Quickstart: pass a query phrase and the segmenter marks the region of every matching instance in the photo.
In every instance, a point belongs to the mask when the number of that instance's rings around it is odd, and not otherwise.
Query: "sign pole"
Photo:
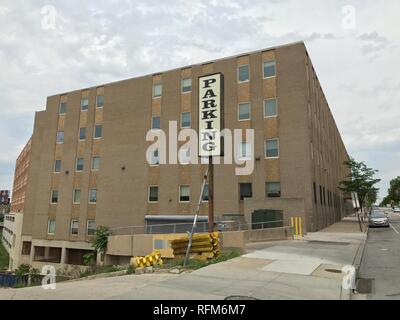
[[[209,156],[208,180],[208,209],[208,215],[209,233],[215,232],[214,231],[214,172],[213,157]]]

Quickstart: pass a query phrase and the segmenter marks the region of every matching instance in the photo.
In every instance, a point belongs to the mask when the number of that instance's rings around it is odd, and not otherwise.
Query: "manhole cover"
[[[360,277],[357,281],[357,292],[363,294],[369,294],[373,293],[374,287],[374,283],[375,279],[361,278]]]
[[[338,273],[338,274],[342,273],[342,271],[337,269],[325,269],[325,271],[333,273]]]
[[[225,300],[260,300],[258,299],[253,297],[247,296],[229,296],[224,299]]]

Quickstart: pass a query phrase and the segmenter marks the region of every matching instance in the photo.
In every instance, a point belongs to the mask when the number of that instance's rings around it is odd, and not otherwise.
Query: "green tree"
[[[398,176],[390,181],[390,186],[388,190],[388,194],[383,200],[381,204],[383,206],[390,204],[391,206],[398,205],[400,204],[400,176]]]
[[[352,192],[356,192],[358,195],[361,209],[365,208],[364,207],[375,203],[377,197],[377,193],[379,189],[374,186],[376,184],[381,180],[373,177],[379,171],[368,167],[363,161],[357,162],[354,158],[350,157],[348,160],[343,163],[348,167],[350,171],[347,177],[348,179],[344,180],[340,182],[338,188],[344,192],[349,194]]]
[[[91,238],[91,243],[94,249],[103,256],[107,250],[108,238],[111,234],[111,233],[108,227],[103,226],[99,226],[96,230],[92,239]]]

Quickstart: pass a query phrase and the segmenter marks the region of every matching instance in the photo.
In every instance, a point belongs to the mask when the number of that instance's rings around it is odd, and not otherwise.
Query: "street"
[[[362,280],[368,292],[364,292],[367,299],[400,299],[400,214],[394,213],[388,208],[389,215],[389,219],[391,226],[388,228],[370,228],[360,268],[358,277],[367,280]]]

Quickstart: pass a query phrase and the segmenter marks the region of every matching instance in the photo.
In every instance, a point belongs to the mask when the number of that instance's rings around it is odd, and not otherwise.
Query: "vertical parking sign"
[[[221,143],[221,132],[223,120],[223,75],[220,73],[213,74],[199,77],[199,156],[204,157],[221,156],[221,152],[222,148]]]

